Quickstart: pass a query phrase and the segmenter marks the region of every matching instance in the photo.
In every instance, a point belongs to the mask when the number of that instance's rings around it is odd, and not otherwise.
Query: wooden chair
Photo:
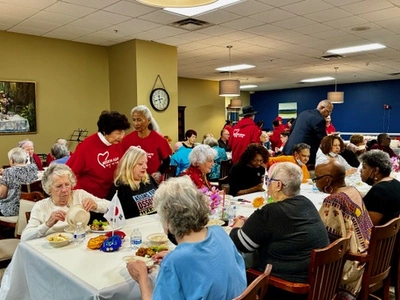
[[[44,167],[48,166],[47,165],[47,154],[43,153],[40,153],[36,155],[40,158],[43,168]]]
[[[400,229],[400,217],[398,217],[381,226],[375,226],[372,228],[369,246],[367,254],[357,254],[349,253],[346,259],[359,261],[366,264],[365,269],[363,274],[361,290],[357,299],[365,300],[369,298],[369,295],[383,288],[383,299],[388,300],[389,298],[390,276],[391,262],[397,235]],[[376,295],[375,298],[380,299]]]
[[[321,249],[316,249],[312,250],[307,282],[308,283],[303,283],[291,282],[271,275],[269,285],[286,291],[290,293],[301,295],[307,295],[309,300],[330,300],[335,298],[339,284],[341,280],[345,260],[350,238],[350,234],[346,238],[342,238],[337,240],[326,247]],[[260,273],[258,270],[248,269],[249,273],[254,277]]]
[[[176,173],[177,167],[176,165],[170,165],[166,170],[164,173],[164,181],[171,177],[176,177]]]
[[[225,194],[229,194],[230,190],[229,181],[228,176],[223,177],[225,178],[220,178],[218,181],[218,189],[221,190],[225,190]]]
[[[46,194],[43,189],[41,180],[37,180],[27,184],[21,184],[21,192],[29,193],[34,192],[36,191],[42,193],[43,195],[47,195]]]
[[[229,160],[222,160],[220,163],[220,178],[224,178],[225,177],[229,174],[231,167],[232,169],[233,162],[232,164],[232,159],[227,159]]]
[[[263,300],[268,288],[268,286],[270,275],[272,269],[272,265],[268,264],[267,265],[264,272],[265,273],[262,273],[248,285],[248,287],[244,290],[242,294],[232,300],[257,300],[255,299]]]
[[[15,231],[16,238],[20,238],[20,237],[28,222],[30,217],[30,213],[35,203],[45,198],[45,197],[46,196],[39,192],[33,192],[29,193],[21,193],[20,207],[19,210],[18,220]]]
[[[398,233],[397,236],[396,246],[395,248],[393,266],[392,264],[393,270],[392,269],[393,274],[393,278],[395,293],[395,300],[400,300],[400,233]]]

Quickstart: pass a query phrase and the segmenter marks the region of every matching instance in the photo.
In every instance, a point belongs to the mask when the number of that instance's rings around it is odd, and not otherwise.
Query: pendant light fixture
[[[240,96],[240,81],[235,79],[231,79],[231,71],[229,71],[229,79],[219,81],[219,96],[224,97],[233,97]],[[226,46],[229,50],[229,65],[231,65],[231,50],[233,46]]]
[[[333,92],[328,92],[327,99],[332,103],[339,104],[344,103],[344,92],[338,92],[337,89],[337,71],[339,67],[335,67],[335,91]]]

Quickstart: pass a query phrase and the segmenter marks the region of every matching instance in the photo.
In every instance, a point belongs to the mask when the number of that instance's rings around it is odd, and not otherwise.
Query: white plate
[[[90,228],[89,226],[90,231],[96,233],[103,233],[112,232],[113,230],[111,229],[101,231],[99,230],[94,230],[90,229]],[[115,230],[113,231],[119,230],[123,227],[121,226],[118,227],[113,229]]]
[[[73,234],[75,231],[75,229],[70,227],[68,227],[64,229],[64,232],[71,233]],[[90,227],[88,226],[86,226],[86,232],[89,232],[90,231]]]
[[[124,260],[122,261],[128,262],[126,263],[133,261],[131,262],[138,261],[143,261],[146,265],[148,267],[152,267],[155,263],[155,261],[153,259],[139,256],[131,255],[133,256],[126,256],[122,258]]]
[[[213,219],[209,220],[209,221],[206,226],[218,225],[221,226],[225,223],[224,221],[217,219]]]

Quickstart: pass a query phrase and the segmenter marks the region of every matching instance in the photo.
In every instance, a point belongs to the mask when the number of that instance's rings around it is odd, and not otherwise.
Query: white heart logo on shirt
[[[107,151],[103,153],[99,153],[97,157],[97,160],[100,165],[104,168],[106,168],[104,164],[104,162],[106,162],[107,161],[109,156],[109,152]]]

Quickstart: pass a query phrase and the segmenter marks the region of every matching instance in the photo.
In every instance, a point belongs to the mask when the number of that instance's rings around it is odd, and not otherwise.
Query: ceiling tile
[[[345,5],[341,7],[342,9],[347,11],[353,14],[359,15],[360,14],[370,12],[384,9],[394,7],[394,6],[390,1],[382,0],[365,0],[365,1],[353,3],[354,4]]]
[[[118,24],[126,21],[131,19],[130,17],[117,14],[109,12],[103,11],[98,11],[84,17],[83,19],[90,21],[100,22],[104,22],[110,24]]]
[[[400,17],[400,8],[398,7],[392,7],[394,8],[389,8],[377,11],[361,14],[360,17],[364,18],[369,21],[374,22],[388,19],[392,18],[396,18]]]
[[[302,15],[316,12],[328,9],[333,7],[329,4],[319,0],[307,0],[305,1],[304,1],[285,6],[282,9],[298,15],[300,14]]]
[[[82,17],[89,14],[97,10],[95,9],[76,5],[62,2],[57,2],[47,8],[46,7],[46,11],[58,13],[76,17]]]
[[[85,1],[79,0],[61,0],[64,2],[72,4],[81,5],[87,7],[99,9],[101,9],[119,1],[120,0],[83,0]]]
[[[273,23],[273,25],[275,25],[279,27],[282,27],[287,29],[291,29],[299,27],[311,25],[316,23],[304,17],[295,17],[293,18],[284,20]]]
[[[227,22],[226,22],[222,25],[229,28],[232,28],[238,30],[242,30],[251,28],[259,26],[263,24],[263,22],[252,19],[246,18],[242,18]]]
[[[305,15],[308,18],[317,22],[326,22],[330,20],[335,20],[340,19],[351,16],[351,14],[346,11],[343,10],[337,7],[333,8],[317,12]]]
[[[148,6],[141,5],[133,3],[126,1],[120,1],[118,2],[105,8],[102,10],[108,11],[119,14],[134,17],[142,16],[144,15],[155,11],[159,14],[161,14],[163,10],[157,10]]]
[[[76,17],[69,16],[64,14],[55,13],[46,11],[41,11],[30,18],[31,20],[48,22],[56,24],[66,24],[76,20]]]
[[[250,16],[250,18],[258,20],[262,22],[272,23],[275,22],[292,18],[296,16],[295,14],[288,12],[284,10],[275,8],[270,10],[261,12]]]
[[[4,15],[21,18],[25,18],[29,17],[33,15],[39,11],[39,9],[28,8],[26,7],[15,5],[3,3],[0,3],[0,11],[2,15]]]

